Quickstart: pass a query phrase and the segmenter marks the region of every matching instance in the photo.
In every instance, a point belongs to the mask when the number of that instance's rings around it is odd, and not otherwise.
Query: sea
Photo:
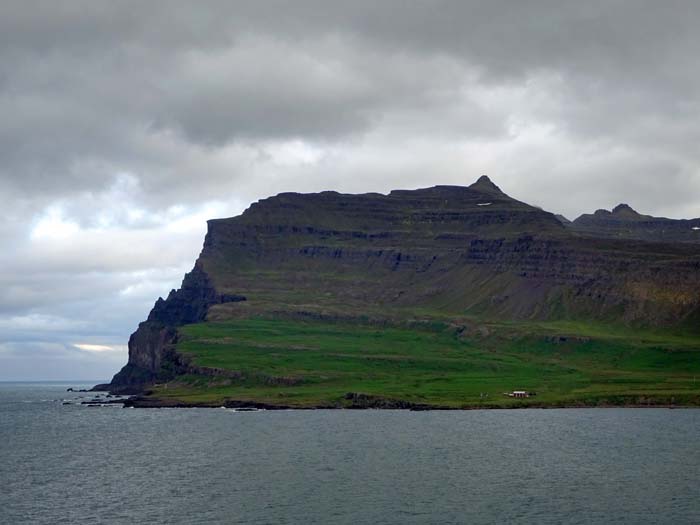
[[[80,405],[93,395],[65,390],[92,386],[78,383],[0,383],[0,523],[5,524],[204,524],[335,524],[489,523],[700,524],[700,409],[542,409],[411,412],[387,410],[299,410],[240,412],[228,409],[142,409]]]

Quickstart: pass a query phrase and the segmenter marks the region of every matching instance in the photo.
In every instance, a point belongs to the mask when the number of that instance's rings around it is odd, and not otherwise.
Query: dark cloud
[[[570,216],[626,201],[643,212],[678,217],[700,215],[700,54],[700,7],[696,2],[606,1],[583,2],[531,1],[328,2],[108,1],[31,2],[5,1],[0,8],[0,229],[2,275],[0,362],[12,358],[16,370],[55,351],[69,361],[100,353],[74,349],[73,343],[118,345],[157,298],[177,283],[200,249],[206,217],[237,214],[252,201],[281,191],[385,191],[443,183],[467,184],[486,172],[515,197]]]

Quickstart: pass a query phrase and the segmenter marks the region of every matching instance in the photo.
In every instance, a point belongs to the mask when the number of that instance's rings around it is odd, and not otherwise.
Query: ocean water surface
[[[238,412],[222,409],[129,409],[62,404],[91,394],[65,392],[67,387],[86,387],[78,384],[0,384],[0,523],[156,523],[345,523],[362,524],[453,523],[700,523],[700,409],[582,409],[438,412],[374,411],[276,411]]]

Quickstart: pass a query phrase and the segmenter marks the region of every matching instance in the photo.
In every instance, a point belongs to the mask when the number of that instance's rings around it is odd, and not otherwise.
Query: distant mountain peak
[[[639,213],[637,212],[626,203],[619,203],[614,209],[613,207],[612,213],[617,215],[621,214],[632,215],[639,215]]]
[[[573,230],[588,236],[602,238],[632,239],[653,242],[676,243],[699,243],[700,239],[697,234],[700,229],[700,218],[692,219],[672,219],[639,213],[626,203],[620,203],[610,211],[601,209],[592,214],[583,214],[567,226]]]
[[[600,218],[609,218],[613,217],[617,219],[638,219],[644,217],[627,204],[621,202],[610,211],[605,209],[597,209],[592,216]]]
[[[482,175],[476,182],[472,184],[469,188],[483,192],[494,193],[503,193],[501,189],[495,184],[491,180],[487,175]]]

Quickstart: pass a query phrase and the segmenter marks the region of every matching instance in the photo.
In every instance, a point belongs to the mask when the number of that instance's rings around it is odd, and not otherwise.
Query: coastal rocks
[[[433,409],[440,407],[435,407],[425,404],[415,403],[399,399],[392,399],[374,395],[352,392],[350,392],[344,395],[344,401],[350,402],[344,407],[350,409],[403,409],[418,410],[430,408]]]

